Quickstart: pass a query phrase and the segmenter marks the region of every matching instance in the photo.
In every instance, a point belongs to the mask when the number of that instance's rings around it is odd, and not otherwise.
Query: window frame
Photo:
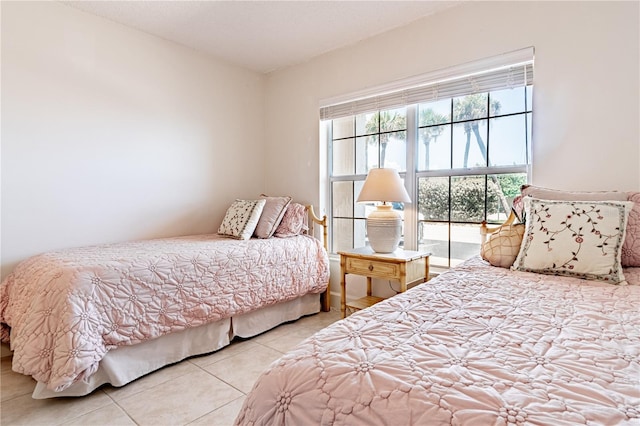
[[[438,223],[420,218],[419,179],[435,177],[448,177],[451,192],[451,177],[482,176],[485,182],[483,216],[487,219],[489,191],[488,180],[492,175],[513,174],[525,174],[527,183],[531,181],[531,158],[533,103],[527,97],[532,95],[532,90],[526,86],[533,86],[533,47],[495,57],[437,72],[438,77],[449,76],[443,80],[445,87],[450,80],[468,80],[475,90],[452,96],[441,96],[440,99],[449,99],[451,112],[447,122],[436,125],[450,125],[450,167],[436,170],[418,170],[418,162],[420,157],[421,129],[430,126],[419,126],[419,106],[433,101],[433,91],[437,100],[440,80],[422,76],[410,79],[414,83],[423,82],[414,86],[402,86],[401,82],[391,83],[395,92],[380,90],[377,95],[374,88],[351,97],[347,95],[331,100],[321,101],[320,122],[323,153],[320,158],[326,156],[325,167],[321,167],[322,181],[321,193],[324,197],[330,229],[328,242],[331,255],[345,248],[335,246],[335,220],[343,217],[334,215],[334,183],[339,182],[364,182],[368,174],[358,174],[356,115],[374,112],[378,113],[404,107],[406,112],[406,137],[405,146],[406,170],[399,173],[413,202],[404,204],[404,249],[417,250],[420,244],[419,232],[423,223]],[[510,166],[500,165],[491,166],[491,122],[511,116],[524,116],[524,164]],[[473,120],[486,121],[486,162],[484,166],[454,168],[454,130],[456,125]],[[333,176],[333,134],[332,121],[341,117],[353,117],[354,135],[354,155],[353,174]],[[471,95],[475,93],[487,93],[487,111],[484,117],[458,120],[454,117],[454,104],[457,97]],[[524,110],[516,112],[491,113],[491,94],[507,88],[524,88]],[[476,92],[477,84],[473,79],[476,74],[481,80],[484,72],[492,72],[490,66],[483,68],[483,64],[493,66],[502,61],[497,71],[509,69],[509,75],[498,85]],[[356,221],[367,219],[356,214],[356,186],[352,190],[351,216],[343,216],[352,221],[351,245],[359,246],[361,224],[356,227]],[[428,99],[412,98],[406,104],[390,106],[384,102],[397,102],[398,94],[404,90],[426,95]],[[459,223],[472,225],[482,223],[472,220],[462,222],[451,220],[452,207],[450,203],[449,208],[449,221],[440,222],[449,225],[447,265],[451,266],[451,225]],[[523,67],[524,74],[513,74],[510,67]],[[517,75],[520,83],[512,84],[512,74]],[[471,69],[475,71],[465,74],[457,71]],[[378,144],[378,165],[380,165],[380,149]],[[383,98],[387,99],[378,107],[378,101]],[[420,84],[427,84],[428,91]],[[511,65],[503,61],[512,60]],[[377,135],[382,133],[379,126]],[[513,57],[518,57],[518,61],[513,61]],[[502,71],[503,79],[507,71]]]

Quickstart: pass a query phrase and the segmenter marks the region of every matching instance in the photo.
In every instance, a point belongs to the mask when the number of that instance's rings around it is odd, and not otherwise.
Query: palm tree
[[[470,147],[471,133],[474,135],[485,164],[487,163],[487,149],[479,130],[479,121],[465,121],[468,120],[478,119],[487,117],[487,94],[472,94],[464,97],[461,101],[455,102],[454,107],[454,121],[464,121],[464,129],[466,137],[466,141],[463,167],[468,168],[468,159]],[[493,116],[499,113],[501,106],[499,101],[495,100],[490,103],[491,115]]]
[[[425,169],[428,170],[430,162],[430,146],[431,142],[436,142],[438,138],[444,130],[442,126],[433,126],[420,129],[422,142],[425,146]],[[447,116],[437,113],[431,107],[426,109],[421,109],[420,114],[419,123],[430,125],[445,123],[448,121]]]
[[[484,166],[488,165],[487,158],[487,150],[486,145],[479,131],[479,121],[469,121],[471,120],[483,118],[487,117],[487,94],[474,94],[466,96],[461,100],[454,103],[454,121],[463,121],[466,138],[465,150],[463,164],[464,169],[468,167],[468,159],[470,147],[471,135],[473,133],[484,161]],[[510,208],[509,204],[495,175],[491,175],[491,182],[499,198],[505,212],[509,212]],[[492,116],[499,114],[501,106],[499,101],[493,99],[489,106]]]
[[[378,114],[376,114],[367,122],[365,127],[367,134],[373,134],[393,130],[406,130],[406,115],[395,111],[383,111]],[[391,134],[389,133],[380,133],[379,137],[380,147],[379,167],[384,167],[385,163],[386,150]],[[403,140],[406,138],[406,133],[397,132],[394,136],[395,138]]]

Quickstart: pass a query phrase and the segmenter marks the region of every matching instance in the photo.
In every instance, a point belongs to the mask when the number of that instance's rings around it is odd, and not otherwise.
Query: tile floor
[[[3,358],[1,362],[0,383],[0,422],[3,426],[16,425],[223,425],[232,425],[246,395],[259,375],[269,364],[310,335],[341,318],[338,310],[309,316],[280,326],[253,338],[236,342],[225,348],[212,354],[189,359],[152,373],[120,388],[103,387],[86,397],[43,400],[33,400],[31,396],[35,383],[31,378],[11,371],[11,358]]]

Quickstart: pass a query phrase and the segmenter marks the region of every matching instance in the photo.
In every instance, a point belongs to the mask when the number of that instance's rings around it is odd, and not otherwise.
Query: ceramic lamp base
[[[402,219],[398,212],[394,211],[391,205],[379,205],[376,210],[369,215],[366,222],[367,234],[371,247],[375,252],[382,253],[390,253],[396,250],[400,242],[401,236]]]

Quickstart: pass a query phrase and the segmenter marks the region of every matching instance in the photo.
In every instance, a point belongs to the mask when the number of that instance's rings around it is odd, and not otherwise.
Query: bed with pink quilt
[[[482,248],[482,259],[479,255],[419,286],[353,314],[310,337],[273,364],[261,376],[246,399],[235,424],[244,425],[640,425],[640,193],[608,192],[568,192],[525,186],[514,204],[513,216],[519,216],[520,223],[511,217],[507,224],[495,228]]]
[[[640,268],[625,268],[626,286],[496,268],[477,257],[417,287],[350,316],[317,333],[271,365],[256,383],[236,421],[237,425],[450,425],[512,425],[640,424]]]
[[[236,240],[214,234],[114,244],[50,252],[28,259],[15,268],[0,287],[0,316],[2,342],[9,342],[13,351],[13,370],[33,377],[37,382],[34,398],[85,395],[104,383],[120,386],[151,371],[190,356],[214,351],[228,344],[234,336],[251,337],[276,325],[320,310],[320,293],[326,290],[329,276],[328,257],[320,241],[308,235],[283,238]]]

